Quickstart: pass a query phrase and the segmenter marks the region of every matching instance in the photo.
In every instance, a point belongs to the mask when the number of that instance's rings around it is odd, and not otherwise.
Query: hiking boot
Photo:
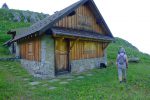
[[[126,83],[126,79],[125,79],[122,81]]]

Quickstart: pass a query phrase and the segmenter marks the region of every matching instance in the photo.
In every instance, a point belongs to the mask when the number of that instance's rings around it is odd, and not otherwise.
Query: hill
[[[29,11],[15,10],[13,9],[0,9],[0,18],[1,22],[3,20],[5,20],[13,22],[19,22],[30,23],[34,23],[41,20],[49,15],[47,14],[40,13]]]
[[[8,31],[8,30],[17,28],[26,27],[40,20],[41,20],[47,16],[49,15],[47,14],[40,13],[28,11],[17,10],[11,9],[0,9],[0,24],[1,22],[0,27],[0,53],[1,57],[4,56],[6,55],[4,54],[9,54],[8,48],[5,48],[1,45],[5,42],[11,38],[5,33]],[[109,46],[107,51],[108,53],[108,58],[111,59],[115,59],[117,52],[119,47],[121,46],[125,47],[126,50],[129,57],[139,57],[143,59],[148,59],[149,57],[149,55],[143,53],[138,50],[137,48],[127,41],[117,37],[114,39],[116,39],[115,42],[110,45]]]
[[[116,58],[117,53],[120,46],[124,47],[129,58],[134,57],[136,57],[140,59],[140,61],[149,62],[150,60],[150,55],[149,55],[138,50],[138,48],[137,48],[127,41],[123,39],[116,37],[115,40],[116,41],[112,43],[108,46],[107,51],[107,55],[108,59],[114,61]]]
[[[4,57],[9,54],[8,48],[2,46],[2,44],[10,39],[11,37],[6,34],[10,29],[14,29],[19,28],[26,27],[46,17],[47,16],[49,15],[47,14],[40,13],[28,11],[17,10],[11,9],[0,9],[0,53],[1,57]]]
[[[49,15],[47,14],[39,13],[30,11],[26,11],[10,9],[0,9],[0,24],[1,22],[0,27],[0,53],[1,57],[4,56],[6,55],[4,54],[9,54],[8,48],[5,48],[1,45],[5,42],[11,38],[5,33],[8,31],[8,30],[17,28],[26,27],[40,20],[41,20],[47,16]],[[148,59],[149,57],[149,55],[143,53],[138,50],[137,48],[127,41],[117,37],[114,39],[116,39],[115,42],[110,45],[109,46],[107,50],[108,54],[108,59],[115,59],[117,52],[119,47],[121,46],[125,47],[126,50],[129,57],[139,57],[143,59]]]
[[[120,38],[116,37],[116,41],[108,46],[107,50],[108,62],[112,61],[115,62],[117,52],[119,47],[121,46],[125,47],[128,57],[138,57],[142,60],[138,64],[134,63],[130,63],[129,65],[127,83],[125,84],[119,84],[117,76],[117,71],[114,63],[106,69],[93,69],[93,70],[78,74],[74,74],[57,77],[51,80],[40,80],[35,78],[28,74],[26,70],[21,67],[20,63],[16,62],[8,61],[0,61],[0,100],[56,100],[72,100],[76,99],[81,100],[150,100],[150,79],[149,81],[150,75],[150,56],[139,51],[137,48],[127,41]],[[11,56],[7,47],[2,46],[2,44],[11,38],[5,33],[11,29],[23,27],[26,27],[32,24],[31,22],[26,22],[22,18],[20,22],[13,20],[14,16],[8,10],[0,9],[0,57],[6,57]],[[12,10],[17,13],[25,11]]]

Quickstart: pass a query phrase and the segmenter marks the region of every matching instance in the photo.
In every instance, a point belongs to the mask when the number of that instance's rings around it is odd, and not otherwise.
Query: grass
[[[119,47],[122,46],[125,48],[127,56],[129,57],[127,58],[133,57],[137,57],[143,62],[148,63],[150,60],[150,55],[140,52],[138,49],[131,44],[124,40],[119,38],[116,38],[116,42],[114,43],[112,43],[108,46],[107,51],[107,56],[109,61],[114,61],[116,59],[116,55],[118,52]]]
[[[25,27],[31,25],[29,23],[25,23],[21,22],[20,23],[16,22],[12,22],[3,20],[2,22],[0,19],[0,57],[7,57],[8,53],[9,55],[8,47],[4,47],[3,44],[10,39],[12,38],[8,35],[7,36],[7,32],[11,29],[20,28],[21,27]]]
[[[150,98],[150,67],[150,63],[142,63],[142,62],[138,64],[129,64],[128,75],[128,79],[127,83],[120,84],[117,77],[117,71],[115,66],[114,65],[106,69],[97,69],[79,74],[73,74],[73,79],[72,81],[68,81],[70,83],[66,84],[59,84],[59,82],[65,81],[69,78],[64,76],[62,77],[58,77],[56,78],[60,80],[59,81],[53,82],[48,82],[51,80],[42,80],[36,79],[29,75],[21,66],[18,62],[0,62],[0,100],[14,100],[18,99],[39,100],[67,100],[77,100],[75,99],[82,100],[109,100],[121,100],[119,99],[128,100],[149,100]],[[30,85],[30,82],[34,82],[32,81],[37,81],[41,83],[39,84],[34,86]],[[57,87],[57,88],[53,90],[49,90],[49,86],[53,86]],[[84,76],[84,78],[82,79],[76,78],[79,76]],[[92,74],[92,76],[87,76],[88,73]],[[47,84],[47,87],[42,85]],[[24,79],[28,79],[29,80],[24,80]]]
[[[23,68],[22,67],[19,62],[4,61],[0,61],[0,100],[121,100],[119,99],[128,100],[150,100],[150,95],[149,97],[150,91],[150,56],[141,52],[129,43],[119,38],[116,38],[116,42],[108,46],[107,51],[108,59],[108,63],[112,62],[107,69],[93,69],[93,70],[78,74],[68,75],[73,77],[73,80],[69,81],[68,80],[68,84],[60,84],[60,82],[67,81],[67,79],[69,79],[66,75],[64,76],[57,77],[58,81],[54,82],[48,82],[51,80],[41,80],[34,78]],[[9,12],[6,10],[1,9],[3,10],[0,10],[0,58],[3,57],[9,57],[13,55],[10,55],[7,47],[2,46],[2,44],[10,39],[11,37],[6,34],[7,31],[11,29],[29,26],[30,24],[31,23],[26,23],[20,22],[20,23],[8,21],[8,20],[11,16]],[[128,57],[139,57],[140,59],[140,63],[134,64],[129,64],[128,75],[127,83],[120,84],[118,81],[117,74],[117,70],[114,64],[116,56],[119,46],[123,46],[126,49]],[[35,82],[36,81],[40,82],[40,84],[34,86],[30,85],[31,82]],[[53,90],[49,90],[49,87],[53,87],[52,86],[57,88]],[[84,76],[84,78],[78,78],[78,76]],[[92,76],[87,76],[88,73],[92,74]],[[5,15],[7,16],[2,16]]]

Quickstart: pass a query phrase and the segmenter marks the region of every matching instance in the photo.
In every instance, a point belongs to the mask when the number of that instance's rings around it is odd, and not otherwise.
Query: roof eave
[[[80,38],[82,40],[87,40],[98,41],[107,42],[111,42],[115,39],[109,38],[111,39],[102,38],[98,38],[100,39],[96,38],[86,37],[77,36],[73,36],[69,35],[71,36],[67,35],[58,35],[54,34],[53,37],[59,37],[72,38],[77,39],[75,38]]]
[[[71,9],[67,11],[63,14],[62,13],[61,17],[58,18],[53,21],[54,22],[47,25],[47,26],[42,28],[39,32],[42,33],[46,31],[46,30],[50,28],[57,22],[59,22],[57,21],[63,18],[68,15],[78,7],[83,4],[84,4],[89,0],[79,0],[82,2],[79,3]],[[78,2],[79,2],[79,1],[78,0]],[[63,10],[64,10],[64,9],[63,8]]]
[[[113,36],[111,31],[110,30],[103,17],[96,5],[93,0],[90,0],[91,3],[89,3],[93,8],[94,6],[95,11],[94,9],[93,11],[97,17],[97,19],[102,18],[102,21],[108,32],[111,37],[114,38],[114,36]]]

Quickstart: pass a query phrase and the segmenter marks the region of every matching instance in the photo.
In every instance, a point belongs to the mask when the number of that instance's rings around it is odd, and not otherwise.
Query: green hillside
[[[108,68],[104,69],[96,69],[78,74],[72,74],[56,77],[56,79],[48,80],[43,80],[37,79],[32,76],[21,66],[19,62],[15,61],[0,61],[0,100],[150,100],[150,63],[150,56],[141,52],[134,46],[128,42],[120,38],[116,38],[115,42],[110,44],[107,49],[108,62],[114,62]],[[16,28],[25,27],[32,24],[29,22],[25,22],[22,20],[18,22],[12,20],[8,20],[9,18],[12,19],[13,17],[8,10],[0,9],[0,57],[7,57],[11,56],[7,47],[2,46],[2,44],[11,38],[6,33],[8,30]],[[128,57],[136,57],[140,58],[140,63],[129,63],[129,67],[127,73],[128,73],[127,78],[127,83],[119,84],[117,76],[117,72],[115,64],[114,65],[119,46],[125,47]],[[14,10],[14,12],[18,12],[18,10]]]
[[[15,10],[13,9],[0,9],[0,20],[5,20],[13,22],[22,22],[26,23],[30,22],[31,23],[35,23],[35,22],[40,20],[46,17],[47,16],[49,15],[47,14],[40,13],[29,11]]]
[[[120,46],[123,46],[124,47],[129,58],[133,57],[137,57],[140,58],[141,61],[148,62],[150,61],[150,55],[140,52],[137,48],[127,41],[117,37],[114,39],[116,39],[115,42],[112,43],[108,46],[107,51],[107,56],[109,60],[115,60],[116,58],[117,53]]]
[[[41,13],[40,13],[28,11],[15,10],[11,9],[7,10],[9,9],[0,9],[0,55],[6,56],[4,55],[7,54],[8,54],[8,47],[6,50],[2,45],[2,44],[11,38],[11,37],[6,34],[8,30],[13,29],[19,28],[26,27],[32,24],[29,20],[26,22],[24,22],[26,18],[29,19],[31,18],[33,14],[34,16],[35,14],[34,18],[34,21],[43,19],[44,18],[49,15]],[[119,47],[121,46],[125,47],[126,50],[129,57],[139,57],[143,59],[145,59],[149,58],[149,55],[147,55],[143,53],[142,53],[134,46],[127,41],[120,38],[116,38],[116,41],[110,45],[109,46],[107,50],[108,54],[108,58],[111,59],[115,59],[117,52]],[[20,22],[19,22],[13,19],[15,18],[21,18]]]
[[[6,47],[2,46],[3,44],[4,43],[10,39],[11,37],[7,35],[7,33],[10,29],[14,29],[19,28],[26,27],[32,24],[32,21],[34,24],[34,22],[42,19],[46,17],[48,15],[46,14],[40,13],[28,11],[15,10],[11,9],[7,10],[9,9],[0,9],[0,53],[1,57],[4,57],[9,54],[8,48],[4,48]]]
[[[6,55],[7,54],[8,56],[9,53],[8,48],[7,48],[3,46],[2,47],[3,43],[4,43],[10,39],[12,38],[8,35],[7,36],[7,31],[9,31],[11,29],[20,28],[21,27],[25,27],[30,25],[30,23],[16,22],[12,22],[5,20],[0,20],[0,53],[1,57]]]

